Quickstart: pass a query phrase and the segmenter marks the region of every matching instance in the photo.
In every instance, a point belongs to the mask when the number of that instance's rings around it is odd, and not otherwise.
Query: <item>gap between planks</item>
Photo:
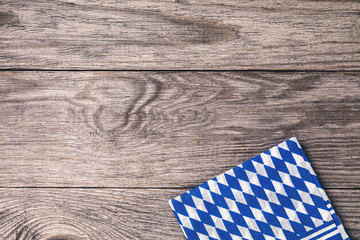
[[[219,69],[190,69],[186,70],[172,69],[148,69],[143,70],[135,69],[50,69],[36,68],[32,69],[14,68],[0,68],[0,72],[7,72],[5,71],[14,72],[72,72],[246,72],[261,72],[284,73],[341,73],[350,73],[354,72],[355,73],[360,72],[360,70],[322,70],[302,69],[304,70],[298,69],[276,69],[278,70],[270,69],[246,69],[242,70],[232,69],[227,69],[223,70]]]
[[[60,186],[28,186],[10,187],[6,187],[0,186],[0,189],[92,189],[121,190],[184,190],[186,191],[197,187],[198,185],[194,186],[186,187],[97,187],[77,186],[72,187]],[[360,188],[359,187],[355,187],[351,188],[347,187],[339,188],[341,187],[329,187],[324,190],[360,190]]]

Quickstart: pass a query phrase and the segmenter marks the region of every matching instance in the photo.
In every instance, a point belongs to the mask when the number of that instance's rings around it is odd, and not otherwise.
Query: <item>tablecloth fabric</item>
[[[259,240],[285,239],[296,240],[350,240],[342,224],[334,210],[311,165],[297,139],[293,137],[248,160],[236,167],[177,197],[169,201],[177,219],[187,239],[192,240],[213,240],[217,239],[226,240],[252,239]]]

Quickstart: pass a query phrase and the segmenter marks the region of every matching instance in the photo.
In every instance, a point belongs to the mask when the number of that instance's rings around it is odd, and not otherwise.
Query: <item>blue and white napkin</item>
[[[296,138],[287,140],[234,168],[183,194],[169,201],[187,239],[192,240],[213,240],[217,239],[226,240],[253,240],[287,239],[294,240],[350,240],[344,229],[314,171]]]

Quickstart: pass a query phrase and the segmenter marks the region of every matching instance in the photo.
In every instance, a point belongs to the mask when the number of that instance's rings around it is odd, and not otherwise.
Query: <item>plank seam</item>
[[[194,188],[197,186],[183,187],[86,187],[76,186],[72,187],[58,186],[44,186],[40,187],[34,186],[24,187],[26,186],[21,186],[19,187],[0,187],[0,189],[108,189],[129,190],[152,190],[156,189],[167,190],[185,190]],[[331,187],[329,188],[324,188],[327,190],[360,190],[360,187],[350,188],[346,187],[342,188],[336,187]]]
[[[11,71],[27,72],[25,71],[34,72],[89,72],[271,72],[278,73],[287,72],[318,72],[323,73],[332,72],[350,72],[348,73],[356,72],[360,72],[360,70],[315,70],[305,69],[301,70],[291,69],[280,70],[268,69],[245,69],[241,70],[231,69],[190,69],[186,70],[170,69],[147,69],[143,70],[135,69],[37,69],[15,68],[0,68],[0,72]]]

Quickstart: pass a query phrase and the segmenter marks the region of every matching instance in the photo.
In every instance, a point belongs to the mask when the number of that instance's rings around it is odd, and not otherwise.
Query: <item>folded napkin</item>
[[[169,201],[187,239],[192,240],[212,240],[217,239],[226,240],[231,239],[236,240],[241,239],[254,240],[284,239],[297,240],[345,240],[349,239],[324,190],[321,186],[317,176],[305,155],[297,139],[294,137],[287,140],[234,168],[183,194]]]

